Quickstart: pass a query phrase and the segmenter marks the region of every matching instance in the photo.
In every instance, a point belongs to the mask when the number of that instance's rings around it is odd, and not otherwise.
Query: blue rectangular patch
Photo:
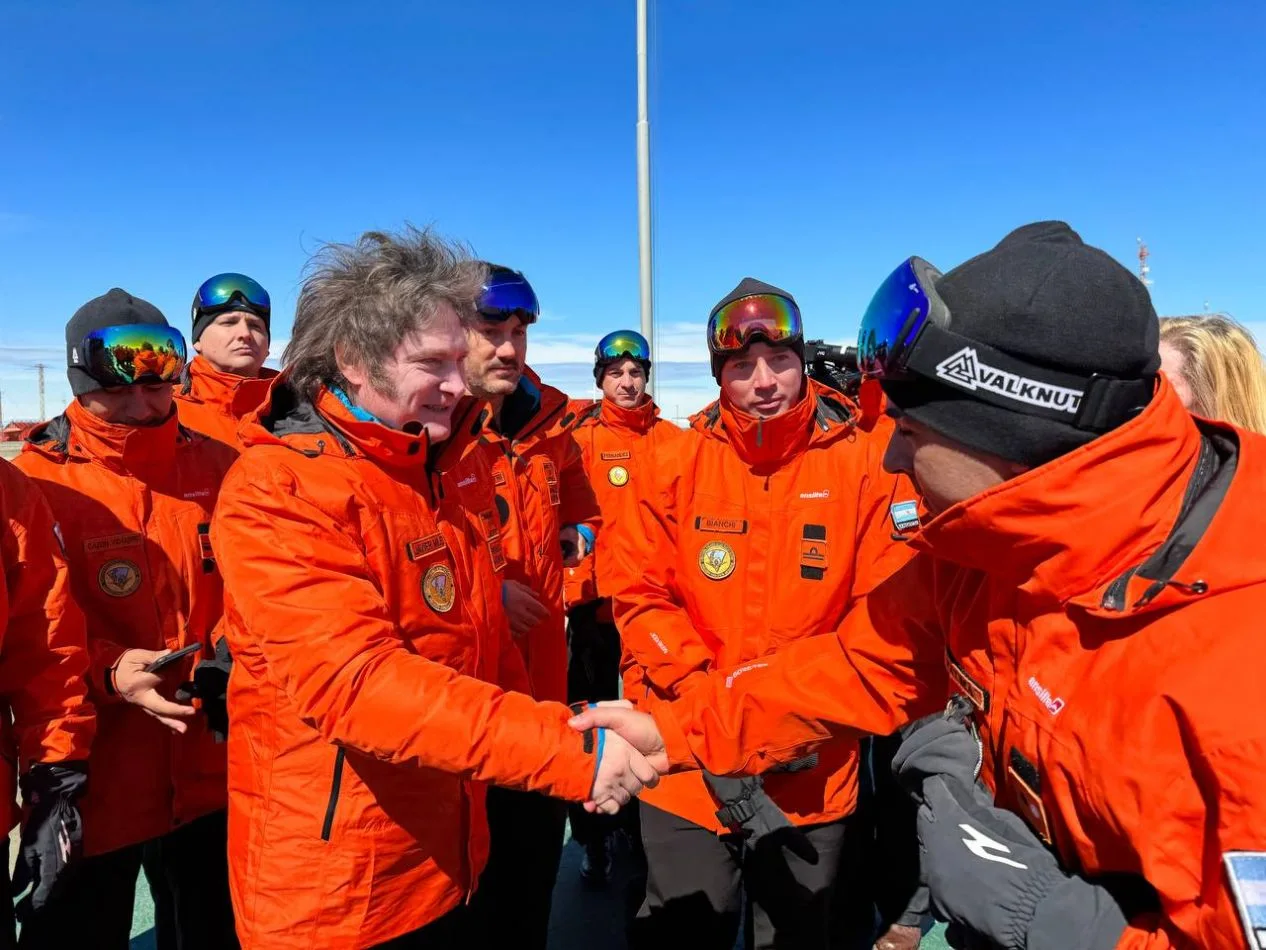
[[[898,532],[904,532],[919,527],[918,503],[914,501],[902,501],[893,503],[890,507],[890,511],[894,526]]]
[[[1236,901],[1249,946],[1261,950],[1266,950],[1266,852],[1224,852],[1223,857],[1229,884]]]

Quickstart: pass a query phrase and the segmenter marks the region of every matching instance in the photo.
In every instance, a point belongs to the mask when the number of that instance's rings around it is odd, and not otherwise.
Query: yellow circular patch
[[[114,559],[105,563],[100,569],[98,575],[98,582],[101,590],[112,597],[125,597],[136,591],[140,584],[140,570],[134,562],[123,559]]]
[[[421,583],[423,596],[429,606],[437,612],[442,613],[448,612],[454,604],[456,592],[454,576],[450,568],[444,564],[434,564],[426,572]]]
[[[702,573],[707,577],[714,580],[723,580],[732,574],[736,565],[736,557],[734,551],[729,545],[719,541],[710,541],[704,545],[699,554],[699,566]]]
[[[615,465],[610,468],[608,472],[608,479],[611,484],[616,487],[622,487],[628,483],[630,478],[628,470],[624,467],[619,465]]]

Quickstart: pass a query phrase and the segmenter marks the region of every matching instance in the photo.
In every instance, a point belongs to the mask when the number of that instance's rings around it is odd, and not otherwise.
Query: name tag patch
[[[1048,845],[1052,845],[1053,841],[1047,813],[1041,797],[1041,782],[1037,768],[1016,749],[1011,749],[1008,773],[1020,803],[1023,815],[1036,833]]]
[[[420,539],[407,542],[406,548],[408,556],[411,561],[416,561],[436,552],[444,550],[448,545],[442,534],[438,532]]]
[[[599,454],[602,461],[614,461],[627,460],[631,458],[631,452],[627,451],[619,451],[615,452],[603,452]]]
[[[709,533],[734,534],[745,534],[748,530],[748,523],[745,519],[723,518],[703,515],[696,517],[694,526],[696,530]]]
[[[84,549],[86,553],[96,553],[141,545],[144,537],[138,533],[125,533],[99,538],[84,540]]]
[[[973,680],[955,659],[952,654],[947,651],[946,657],[947,671],[952,682],[959,692],[975,706],[976,710],[983,714],[988,714],[990,706],[989,692]]]

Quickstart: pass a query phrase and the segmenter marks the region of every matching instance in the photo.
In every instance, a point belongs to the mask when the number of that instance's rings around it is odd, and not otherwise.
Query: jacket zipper
[[[329,841],[331,837],[332,827],[340,791],[345,755],[344,749],[340,747],[337,751],[334,766],[330,793],[321,833],[322,840]]]

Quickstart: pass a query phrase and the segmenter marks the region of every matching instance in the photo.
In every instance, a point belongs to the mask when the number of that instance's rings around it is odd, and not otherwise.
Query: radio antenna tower
[[[37,364],[38,376],[39,412],[40,421],[46,421],[45,390],[45,365],[41,363]]]
[[[1153,281],[1150,277],[1150,266],[1146,263],[1150,253],[1146,245],[1141,237],[1137,238],[1138,248],[1139,273],[1138,275],[1141,282],[1148,287],[1152,286]]]

